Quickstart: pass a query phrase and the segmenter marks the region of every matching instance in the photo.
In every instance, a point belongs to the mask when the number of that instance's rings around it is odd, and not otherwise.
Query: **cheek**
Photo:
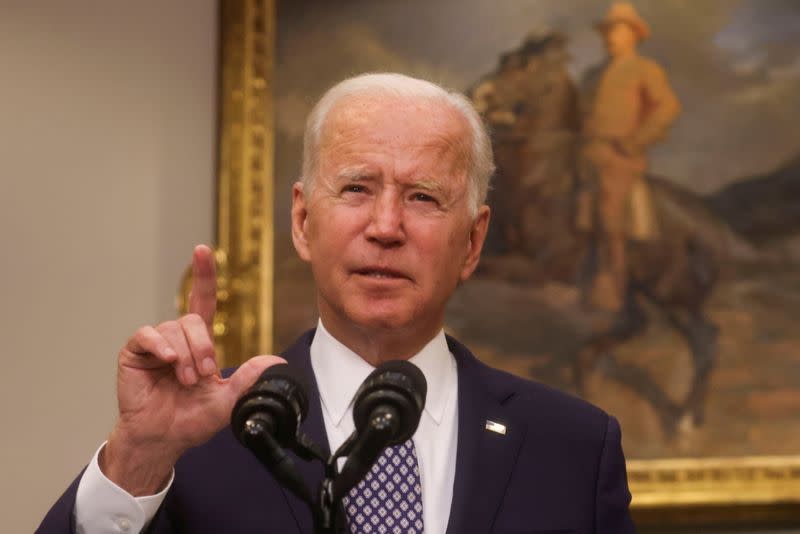
[[[449,276],[445,273],[460,271],[462,261],[468,248],[468,235],[465,229],[455,230],[451,227],[443,228],[441,224],[431,224],[419,229],[419,261],[421,262],[433,260],[433,268],[442,275]]]
[[[328,264],[336,261],[346,255],[354,242],[361,234],[364,216],[363,210],[344,206],[334,206],[323,210],[319,210],[315,215],[309,219],[308,233],[312,254],[316,254],[316,260],[322,260]]]

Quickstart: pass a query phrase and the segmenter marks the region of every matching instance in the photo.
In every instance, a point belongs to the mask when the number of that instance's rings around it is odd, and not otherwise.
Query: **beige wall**
[[[0,0],[0,299],[0,346],[4,373],[0,377],[0,506],[4,532],[31,533],[45,512],[89,458],[110,428],[115,413],[114,376],[116,351],[137,326],[171,317],[176,286],[194,244],[212,238],[215,100],[216,3],[212,0],[125,1]]]

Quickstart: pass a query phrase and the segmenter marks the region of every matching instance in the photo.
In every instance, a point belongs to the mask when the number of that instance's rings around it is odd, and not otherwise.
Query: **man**
[[[614,419],[578,399],[486,367],[442,331],[446,303],[457,285],[468,279],[478,263],[490,216],[484,200],[493,166],[489,140],[474,109],[465,98],[424,81],[395,74],[363,75],[340,83],[325,94],[309,116],[304,143],[303,179],[293,188],[292,235],[299,256],[310,263],[316,283],[320,321],[316,330],[307,333],[281,356],[311,378],[310,409],[302,431],[334,451],[353,429],[351,397],[375,365],[390,359],[409,359],[423,371],[429,386],[426,404],[416,435],[406,443],[386,450],[368,475],[344,500],[349,532],[489,533],[540,530],[623,533],[633,532],[619,427]],[[70,532],[73,517],[78,532],[137,532],[147,524],[150,532],[312,532],[312,518],[305,504],[278,484],[225,427],[234,402],[266,367],[282,360],[274,356],[253,357],[227,379],[217,376],[209,330],[214,311],[214,275],[210,249],[198,247],[193,255],[194,283],[189,316],[136,332],[119,355],[118,380],[119,418],[105,446],[45,518],[41,532]],[[323,475],[321,465],[296,460],[309,486],[316,489]],[[399,458],[405,463],[402,481],[385,469]]]
[[[606,17],[597,26],[602,33],[609,56],[608,64],[587,76],[583,133],[585,140],[581,155],[583,190],[578,202],[578,227],[595,233],[599,245],[597,272],[587,300],[597,309],[614,312],[622,310],[628,282],[626,244],[628,239],[643,241],[656,238],[657,222],[644,175],[647,167],[646,150],[664,137],[681,110],[678,100],[670,87],[663,69],[653,61],[637,54],[638,43],[650,35],[649,26],[629,3],[612,4]]]

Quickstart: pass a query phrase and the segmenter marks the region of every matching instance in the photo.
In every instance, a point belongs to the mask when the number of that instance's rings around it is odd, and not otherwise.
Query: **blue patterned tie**
[[[419,468],[413,441],[410,439],[402,444],[386,448],[367,474],[343,499],[349,531],[353,534],[422,534],[424,530],[423,509]]]

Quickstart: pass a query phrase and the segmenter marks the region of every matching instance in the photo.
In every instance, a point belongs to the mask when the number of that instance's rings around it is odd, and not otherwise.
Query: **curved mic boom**
[[[427,391],[427,383],[423,374],[414,364],[403,360],[397,360],[383,363],[368,376],[355,395],[353,415],[357,436],[347,460],[335,484],[334,498],[339,499],[351,488],[360,481],[377,459],[385,447],[400,444],[412,437],[419,424],[421,413],[424,407]]]

